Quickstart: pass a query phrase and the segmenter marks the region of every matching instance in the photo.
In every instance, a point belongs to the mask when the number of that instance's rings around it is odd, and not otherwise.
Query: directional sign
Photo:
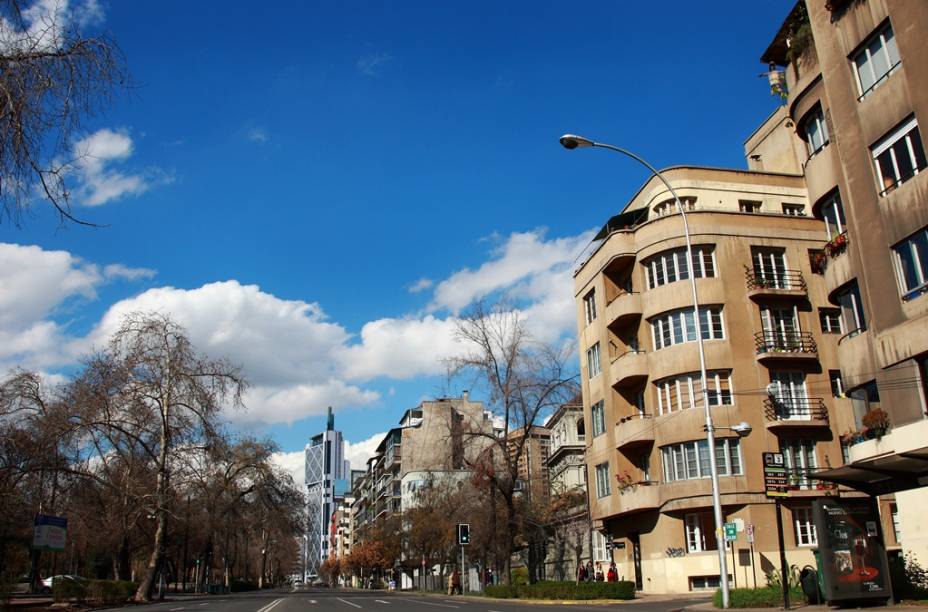
[[[737,527],[736,523],[724,523],[724,538],[726,542],[735,541],[737,540]]]
[[[764,480],[766,495],[769,497],[788,497],[790,488],[788,474],[783,455],[782,453],[764,452],[763,457]]]
[[[38,549],[56,551],[63,551],[65,548],[67,528],[67,519],[63,517],[59,517],[39,514],[35,516],[34,525],[34,531],[33,548]]]

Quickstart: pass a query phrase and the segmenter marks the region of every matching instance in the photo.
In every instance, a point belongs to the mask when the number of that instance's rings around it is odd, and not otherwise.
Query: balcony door
[[[754,273],[756,279],[763,282],[766,286],[774,288],[787,288],[786,283],[786,274],[787,266],[785,250],[778,248],[752,248],[752,254]]]
[[[777,413],[779,418],[789,420],[810,420],[811,416],[804,372],[788,371],[774,371],[770,373],[774,394],[773,398],[777,405]]]
[[[800,338],[800,331],[798,312],[795,306],[791,307],[762,307],[761,314],[764,338],[768,350],[772,348],[788,349],[795,348]]]

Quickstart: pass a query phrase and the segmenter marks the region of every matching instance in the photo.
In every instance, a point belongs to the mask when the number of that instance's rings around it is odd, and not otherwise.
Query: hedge
[[[774,608],[782,606],[783,600],[782,587],[762,587],[754,589],[748,588],[730,589],[730,608]],[[790,590],[790,603],[802,602],[806,599],[801,589],[793,586]],[[722,597],[720,589],[715,591],[712,603],[718,608],[722,608]]]
[[[53,599],[56,603],[68,601],[75,599],[80,602],[86,598],[88,590],[88,585],[86,582],[68,579],[53,580],[52,589]]]
[[[254,591],[259,590],[257,581],[233,580],[231,583],[230,592],[237,592]]]
[[[582,582],[578,584],[572,581],[544,581],[529,585],[491,585],[486,587],[485,596],[506,599],[514,598],[527,599],[587,600],[596,599],[620,599],[624,600],[633,599],[635,595],[635,587],[634,582],[627,581],[611,582]]]
[[[137,589],[137,583],[129,581],[101,580],[94,580],[89,583],[88,592],[90,598],[99,602],[106,604],[114,604],[123,603],[134,596]]]

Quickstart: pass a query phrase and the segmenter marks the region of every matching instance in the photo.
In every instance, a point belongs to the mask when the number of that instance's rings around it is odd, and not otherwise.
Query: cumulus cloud
[[[383,439],[387,432],[379,432],[362,441],[355,443],[346,440],[345,458],[349,460],[352,469],[365,469],[367,460],[372,456],[377,447]]]
[[[579,250],[590,240],[589,232],[579,236],[546,240],[544,229],[513,234],[491,253],[492,259],[475,270],[466,268],[455,273],[437,285],[430,310],[446,309],[455,314],[472,303],[502,289],[510,288],[537,275],[546,273],[553,269],[567,269]]]
[[[80,26],[95,25],[104,21],[104,11],[98,0],[88,0],[72,3],[67,0],[37,0],[27,6],[23,5],[21,12],[23,27],[11,22],[4,17],[0,17],[0,49],[6,52],[33,50],[52,51],[61,48],[65,41],[65,33],[70,25],[75,23]]]
[[[109,264],[104,267],[104,276],[110,279],[119,278],[127,280],[134,280],[154,277],[157,271],[146,268],[131,268],[122,264]]]
[[[112,167],[126,161],[134,152],[134,142],[125,130],[116,131],[105,128],[92,133],[74,144],[75,161],[71,166],[71,171],[75,176],[77,184],[73,192],[74,200],[86,206],[99,206],[128,195],[139,196],[155,185],[170,182],[172,178],[159,170],[152,169],[142,173],[125,173]]]
[[[278,452],[273,454],[271,458],[272,462],[279,468],[292,476],[294,482],[301,491],[305,491],[305,455],[303,450],[288,452]]]

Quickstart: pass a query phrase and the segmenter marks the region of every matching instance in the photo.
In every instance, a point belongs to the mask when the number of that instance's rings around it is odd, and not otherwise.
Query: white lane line
[[[172,608],[170,612],[176,612],[180,611],[184,609],[183,607],[175,607],[177,608]]]
[[[206,606],[208,605],[208,603],[202,603],[198,605],[201,606],[199,607]]]
[[[259,609],[257,612],[268,612],[272,609],[278,605],[283,602],[283,599],[277,599]]]
[[[446,604],[427,602],[429,601],[418,600],[406,598],[399,598],[419,604],[447,608],[457,608],[460,606]]]
[[[389,606],[389,602],[382,600],[376,599],[375,602],[383,604],[388,604]]]
[[[359,609],[363,607],[359,605],[345,600],[341,598],[335,598],[342,602],[349,605]]]

